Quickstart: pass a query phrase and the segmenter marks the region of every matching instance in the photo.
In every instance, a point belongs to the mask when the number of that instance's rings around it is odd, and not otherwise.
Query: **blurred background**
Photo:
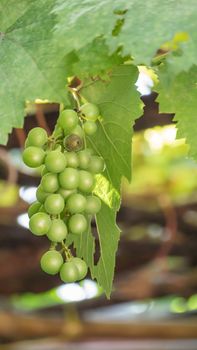
[[[58,277],[48,276],[39,268],[40,257],[48,247],[47,239],[33,236],[28,230],[28,218],[26,212],[29,204],[35,200],[35,193],[39,180],[39,174],[24,166],[21,159],[21,152],[27,133],[32,127],[39,126],[46,128],[50,132],[55,125],[59,106],[54,104],[44,104],[28,105],[24,129],[14,129],[7,146],[0,148],[0,350],[61,350],[65,349],[136,350],[197,350],[197,182],[197,164],[187,157],[188,147],[183,139],[176,140],[176,128],[172,114],[160,114],[155,92],[151,92],[152,81],[149,75],[141,71],[137,84],[144,104],[141,117],[135,123],[135,133],[132,143],[133,177],[131,185],[123,180],[122,193],[123,197],[121,209],[118,215],[118,224],[122,230],[118,253],[113,292],[110,300],[106,299],[100,287],[89,278],[79,283],[62,285]]]

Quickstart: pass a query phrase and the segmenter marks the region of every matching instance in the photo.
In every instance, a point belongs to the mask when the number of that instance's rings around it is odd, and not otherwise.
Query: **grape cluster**
[[[60,277],[63,282],[74,282],[83,279],[87,273],[87,265],[85,261],[78,257],[74,257],[66,244],[66,240],[69,234],[79,235],[85,233],[88,229],[89,222],[94,215],[99,212],[101,205],[101,201],[93,192],[95,184],[95,174],[101,173],[104,169],[105,165],[102,157],[95,155],[93,150],[86,147],[85,135],[93,135],[97,129],[97,120],[99,116],[99,110],[96,105],[89,103],[84,103],[77,112],[71,109],[65,109],[59,115],[55,129],[52,135],[48,137],[47,133],[43,128],[37,127],[30,131],[25,143],[25,149],[23,153],[23,160],[26,165],[32,168],[42,167],[41,176],[41,181],[36,193],[37,201],[32,204],[28,209],[29,223],[29,228],[33,234],[39,236],[46,235],[51,242],[51,246],[49,251],[45,252],[40,261],[41,267],[46,273],[53,275],[60,273]]]

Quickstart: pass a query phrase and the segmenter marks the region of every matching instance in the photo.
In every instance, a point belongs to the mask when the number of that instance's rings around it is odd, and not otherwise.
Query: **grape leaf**
[[[120,234],[120,230],[118,228],[116,224],[116,211],[108,207],[103,201],[101,211],[96,215],[96,221],[99,239],[100,247],[100,257],[98,263],[94,268],[94,274],[97,278],[98,284],[103,287],[108,298],[109,298],[111,292],[113,279],[114,275],[115,261],[116,253]]]
[[[174,121],[177,121],[177,127],[178,129],[177,136],[181,138],[185,138],[190,147],[189,152],[191,156],[197,160],[197,139],[196,135],[197,105],[197,66],[193,66],[188,72],[183,72],[176,76],[177,77],[165,75],[165,68],[160,71],[159,78],[159,84],[156,88],[159,94],[158,99],[159,104],[161,113],[175,113]]]
[[[76,250],[77,255],[85,260],[90,270],[92,278],[97,280],[98,284],[102,287],[107,297],[109,298],[111,293],[114,274],[115,263],[116,253],[118,247],[118,243],[120,235],[120,231],[116,224],[116,211],[109,207],[102,201],[102,206],[98,215],[97,213],[96,220],[99,240],[100,250],[100,257],[98,263],[94,266],[95,239],[92,234],[90,229],[86,232],[79,236],[73,235],[70,238],[69,244],[73,243]]]
[[[159,48],[167,41],[171,41],[176,33],[186,32],[189,36],[187,43],[183,45],[184,53],[182,57],[178,59],[178,64],[183,71],[186,64],[188,69],[196,62],[197,48],[197,32],[196,27],[197,5],[195,0],[188,2],[184,0],[177,1],[173,0],[160,1],[152,0],[145,4],[136,0],[119,0],[115,2],[112,0],[103,0],[99,2],[95,0],[70,1],[68,0],[57,0],[54,8],[54,12],[58,18],[58,22],[55,28],[55,36],[64,43],[65,49],[67,53],[75,49],[77,52],[97,38],[101,37],[106,41],[111,53],[117,53],[117,48],[122,47],[123,55],[128,55],[133,57],[136,64],[149,64]],[[90,56],[86,56],[87,62],[91,61],[90,66],[95,63],[93,58],[94,47],[89,47]],[[120,18],[122,22],[117,33],[115,29]],[[97,55],[102,57],[104,50],[104,46]],[[97,68],[99,73],[100,66]]]
[[[108,39],[107,41],[109,45],[116,50],[117,45],[122,45],[124,54],[129,54],[133,56],[136,64],[150,64],[151,60],[163,43],[172,39],[175,34],[181,32],[187,32],[189,35],[189,39],[192,45],[186,48],[191,49],[190,54],[190,65],[196,62],[197,48],[197,32],[196,28],[197,4],[195,0],[188,2],[184,0],[177,1],[175,0],[169,0],[163,1],[151,0],[145,4],[137,0],[132,0],[130,1],[124,1],[125,5],[128,10],[125,15],[125,20],[120,33],[114,40]]]
[[[131,146],[132,126],[137,116],[140,116],[140,111],[139,107],[140,103],[139,94],[136,89],[135,84],[138,74],[137,68],[131,65],[123,65],[114,69],[110,77],[110,82],[107,83],[100,80],[87,82],[80,92],[87,100],[98,105],[102,119],[98,124],[98,130],[95,136],[89,137],[88,140],[92,148],[99,154],[103,156],[106,164],[106,169],[105,174],[111,184],[119,191],[122,176],[125,176],[130,182],[131,178]]]
[[[58,19],[57,23],[55,27],[55,37],[57,37],[64,42],[66,52],[69,52],[73,50],[78,50],[90,43],[96,38],[104,34],[104,36],[111,34],[117,20],[117,16],[113,13],[114,5],[114,0],[99,0],[101,1],[93,0],[81,0],[80,2],[75,0],[74,1],[66,0],[57,0],[53,12],[57,15]]]
[[[21,127],[23,123],[25,101],[33,101],[37,98],[60,102],[66,100],[65,83],[65,64],[63,56],[60,53],[60,45],[53,39],[52,30],[55,24],[55,15],[50,13],[53,7],[53,0],[46,1],[42,0],[36,1],[21,0],[18,2],[12,0],[8,2],[4,0],[0,4],[0,67],[0,99],[1,103],[0,116],[1,129],[0,136],[0,143],[6,143],[8,134],[12,127]]]
[[[107,72],[116,66],[121,64],[125,61],[120,54],[116,53],[109,55],[108,51],[109,51],[107,46],[105,42],[102,38],[97,38],[92,42],[87,45],[76,52],[73,52],[67,55],[67,62],[69,74],[71,76],[77,76],[81,78],[92,76],[93,77],[98,75],[102,78],[107,79]]]
[[[89,226],[88,231],[85,232],[80,235],[69,234],[68,236],[67,245],[69,246],[73,243],[76,250],[77,256],[83,258],[87,264],[90,270],[92,278],[94,278],[94,263],[95,243],[95,239],[92,234],[91,231],[91,227],[89,222]]]
[[[112,188],[111,184],[101,175],[97,175],[97,183],[94,192],[102,201],[102,206],[100,212],[96,216],[96,221],[100,251],[99,259],[96,266],[94,262],[95,246],[95,239],[91,231],[90,225],[88,231],[79,236],[70,234],[67,243],[69,245],[73,243],[76,250],[77,255],[85,260],[90,270],[92,278],[96,279],[98,283],[103,289],[107,297],[109,298],[111,293],[113,280],[116,254],[120,233],[120,231],[116,225],[116,213],[120,205],[120,198],[116,190]]]

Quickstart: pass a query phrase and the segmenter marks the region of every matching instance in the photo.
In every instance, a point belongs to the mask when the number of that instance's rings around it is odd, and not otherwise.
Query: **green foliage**
[[[177,121],[177,125],[178,131],[177,136],[181,138],[185,138],[190,147],[189,154],[195,159],[197,159],[197,146],[196,127],[197,93],[197,67],[193,66],[188,72],[183,72],[175,77],[169,77],[165,74],[167,67],[160,71],[159,78],[159,84],[156,88],[159,93],[158,101],[160,106],[160,113],[175,113],[174,121]]]
[[[111,75],[109,84],[100,80],[85,82],[81,93],[83,97],[99,106],[101,117],[97,133],[94,136],[87,138],[92,148],[105,159],[106,165],[106,169],[105,174],[107,178],[118,191],[120,190],[120,184],[122,176],[125,176],[129,181],[131,178],[131,146],[132,126],[135,120],[140,114],[139,103],[140,105],[139,96],[134,86],[137,79],[138,72],[136,67],[128,65],[122,65],[114,70]]]
[[[77,255],[85,260],[90,270],[92,278],[96,279],[98,283],[103,289],[109,299],[110,296],[114,274],[116,251],[117,251],[120,232],[116,224],[116,214],[120,205],[120,197],[117,191],[112,186],[103,175],[97,175],[97,183],[94,192],[102,201],[102,208],[96,216],[96,221],[100,251],[99,259],[97,264],[94,263],[95,245],[95,237],[91,231],[90,221],[88,231],[79,236],[71,235],[67,238],[66,242],[69,247],[73,242]]]
[[[125,1],[102,0],[98,2],[95,0],[91,1],[83,0],[81,1],[57,0],[54,8],[54,12],[57,16],[57,23],[55,27],[55,36],[60,38],[64,44],[66,53],[74,50],[78,53],[83,47],[85,51],[88,44],[90,55],[95,50],[93,45],[89,46],[95,39],[101,37],[104,39],[100,51],[101,56],[106,43],[109,49],[108,56],[117,51],[118,48],[122,49],[123,55],[128,55],[133,57],[136,64],[149,64],[159,48],[165,43],[172,40],[177,33],[188,33],[188,39],[182,44],[180,40],[181,47],[184,52],[183,57],[177,61],[183,68],[187,63],[187,70],[196,62],[197,33],[196,28],[196,22],[197,8],[195,0],[188,2],[182,0],[178,2],[174,0],[160,1],[152,0],[145,4],[137,0]],[[87,61],[91,59],[88,54]],[[94,56],[91,64],[94,64]],[[101,61],[101,68],[103,64]],[[99,57],[99,52],[97,58]]]
[[[53,7],[53,1],[35,1],[21,0],[17,2],[13,1],[1,1],[0,6],[0,32],[2,32],[0,36],[0,99],[1,103],[0,116],[1,129],[0,132],[0,142],[5,144],[7,141],[7,136],[13,127],[23,127],[25,101],[33,101],[37,98],[60,102],[65,101],[66,94],[65,93],[65,64],[63,55],[58,55],[59,45],[57,40],[53,39],[52,33],[55,23],[55,15],[50,13]]]

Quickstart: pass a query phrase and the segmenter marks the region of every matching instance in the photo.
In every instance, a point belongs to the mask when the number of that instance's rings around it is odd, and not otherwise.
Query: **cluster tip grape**
[[[101,208],[101,201],[93,192],[95,185],[95,175],[104,171],[105,165],[103,158],[95,154],[92,148],[86,148],[85,135],[91,136],[97,132],[97,120],[100,114],[97,106],[91,103],[86,103],[77,111],[70,109],[66,109],[60,112],[55,129],[52,135],[48,136],[45,129],[38,127],[33,128],[28,135],[25,144],[25,149],[23,153],[23,160],[26,165],[32,168],[37,168],[42,167],[40,184],[37,189],[36,194],[37,200],[28,208],[29,223],[29,227],[32,233],[37,236],[41,236],[46,235],[51,243],[49,249],[41,258],[40,264],[43,271],[51,275],[59,274],[62,281],[66,283],[74,282],[83,279],[87,275],[88,269],[86,262],[79,257],[74,257],[73,254],[66,244],[69,235],[77,235],[86,234],[89,225],[93,216],[99,212]]]

